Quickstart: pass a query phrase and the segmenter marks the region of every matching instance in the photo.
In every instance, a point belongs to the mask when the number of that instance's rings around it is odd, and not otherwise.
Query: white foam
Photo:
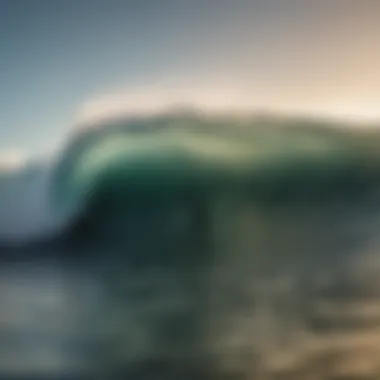
[[[26,167],[25,168],[6,172],[1,179],[0,188],[0,241],[19,243],[31,239],[46,235],[56,230],[61,224],[54,213],[50,203],[49,189],[51,178],[52,165],[45,163],[39,167],[31,170]]]

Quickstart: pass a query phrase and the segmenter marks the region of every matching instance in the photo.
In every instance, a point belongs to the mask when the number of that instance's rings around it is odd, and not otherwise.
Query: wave
[[[72,300],[68,309],[77,316],[71,322],[75,331],[72,343],[84,339],[91,347],[78,348],[87,369],[105,372],[104,378],[151,378],[162,374],[165,379],[194,378],[273,378],[278,374],[297,379],[315,375],[320,379],[330,377],[352,362],[361,368],[362,347],[369,358],[370,371],[377,372],[379,312],[379,249],[378,228],[380,220],[378,135],[365,131],[354,131],[315,121],[244,117],[172,114],[143,118],[109,120],[78,130],[51,164],[37,164],[16,172],[3,174],[0,180],[0,228],[2,239],[26,241],[25,250],[30,254],[43,248],[50,256],[55,249],[77,257],[86,255],[85,262],[60,261],[51,274],[50,261],[42,271],[14,265],[16,276],[4,265],[6,287],[23,281],[42,296],[59,273],[63,278],[57,293]],[[56,306],[57,315],[65,315],[65,304]],[[49,240],[46,246],[27,243],[36,240]],[[70,346],[63,355],[73,356]],[[44,346],[44,340],[37,337],[35,342]],[[8,327],[15,319],[8,316]],[[90,298],[95,305],[86,306]]]
[[[253,199],[261,202],[288,201],[308,201],[334,196],[338,197],[353,196],[373,189],[379,181],[379,173],[376,159],[348,132],[327,124],[317,125],[311,121],[288,120],[284,122],[245,118],[174,114],[132,119],[121,118],[104,122],[81,131],[71,140],[53,175],[51,198],[54,209],[64,219],[68,221],[92,212],[92,219],[97,218],[99,223],[105,223],[104,216],[94,216],[95,210],[102,203],[120,202],[119,204],[143,202],[156,200],[156,204],[172,198],[190,197],[211,198],[216,194],[232,191],[246,193]]]
[[[347,339],[372,327],[375,338],[380,315],[357,316],[358,300],[370,308],[378,306],[379,285],[378,278],[379,175],[379,161],[373,137],[307,121],[277,121],[195,115],[165,115],[160,117],[115,120],[79,132],[70,142],[52,177],[52,204],[68,223],[64,235],[75,255],[88,254],[101,259],[101,277],[108,291],[98,325],[112,324],[114,335],[101,348],[104,355],[97,365],[143,378],[163,373],[163,378],[195,378],[194,369],[213,373],[208,378],[265,378],[274,378],[276,373],[301,378],[322,371],[323,360],[334,362],[319,379],[328,378],[343,361],[346,366],[350,359],[339,337],[328,337],[329,328]],[[338,313],[344,299],[354,311]],[[356,343],[350,343],[354,353],[361,349]],[[378,352],[365,342],[369,352]],[[118,319],[119,324],[108,321]]]
[[[37,239],[77,224],[86,215],[93,214],[102,202],[144,202],[156,199],[156,204],[171,198],[198,197],[209,198],[221,192],[236,191],[249,193],[250,197],[262,202],[279,200],[308,201],[325,197],[354,195],[361,191],[371,190],[378,181],[378,161],[367,147],[357,143],[358,132],[353,135],[349,131],[326,122],[268,117],[209,116],[195,113],[178,112],[147,117],[126,118],[122,117],[103,121],[77,130],[70,138],[62,152],[49,164],[31,164],[26,169],[0,175],[0,241],[25,241]],[[99,214],[97,224],[105,223],[104,215]]]

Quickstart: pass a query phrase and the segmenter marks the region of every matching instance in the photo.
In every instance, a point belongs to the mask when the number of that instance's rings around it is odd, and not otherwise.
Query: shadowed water
[[[379,377],[380,333],[379,271],[380,265],[378,233],[379,217],[378,213],[379,199],[375,196],[347,201],[331,200],[312,204],[300,203],[268,205],[236,199],[212,200],[215,207],[211,212],[200,207],[166,206],[165,213],[145,211],[140,227],[134,218],[134,231],[98,231],[95,235],[89,234],[91,242],[75,240],[78,246],[75,259],[66,257],[66,249],[76,249],[72,243],[58,243],[62,253],[50,258],[9,261],[2,264],[0,293],[1,311],[0,368],[2,375],[23,374],[94,376],[104,379],[167,379],[188,378],[225,379],[353,379],[374,379]],[[117,245],[110,242],[119,239]]]

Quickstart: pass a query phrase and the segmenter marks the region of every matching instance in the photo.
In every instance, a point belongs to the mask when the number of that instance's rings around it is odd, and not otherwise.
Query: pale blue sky
[[[380,1],[373,0],[133,0],[0,0],[0,151],[17,148],[33,153],[48,149],[62,139],[84,103],[113,91],[132,91],[137,88],[161,85],[215,86],[233,90],[273,108],[283,105],[295,108],[323,110],[334,109],[374,115],[380,102]]]

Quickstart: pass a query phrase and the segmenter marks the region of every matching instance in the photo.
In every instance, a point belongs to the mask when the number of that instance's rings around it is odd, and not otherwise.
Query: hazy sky
[[[163,101],[187,99],[218,106],[254,107],[338,115],[372,117],[380,116],[380,0],[127,0],[0,0],[0,150],[36,152],[52,149],[65,135],[75,120],[137,104],[141,107]]]

